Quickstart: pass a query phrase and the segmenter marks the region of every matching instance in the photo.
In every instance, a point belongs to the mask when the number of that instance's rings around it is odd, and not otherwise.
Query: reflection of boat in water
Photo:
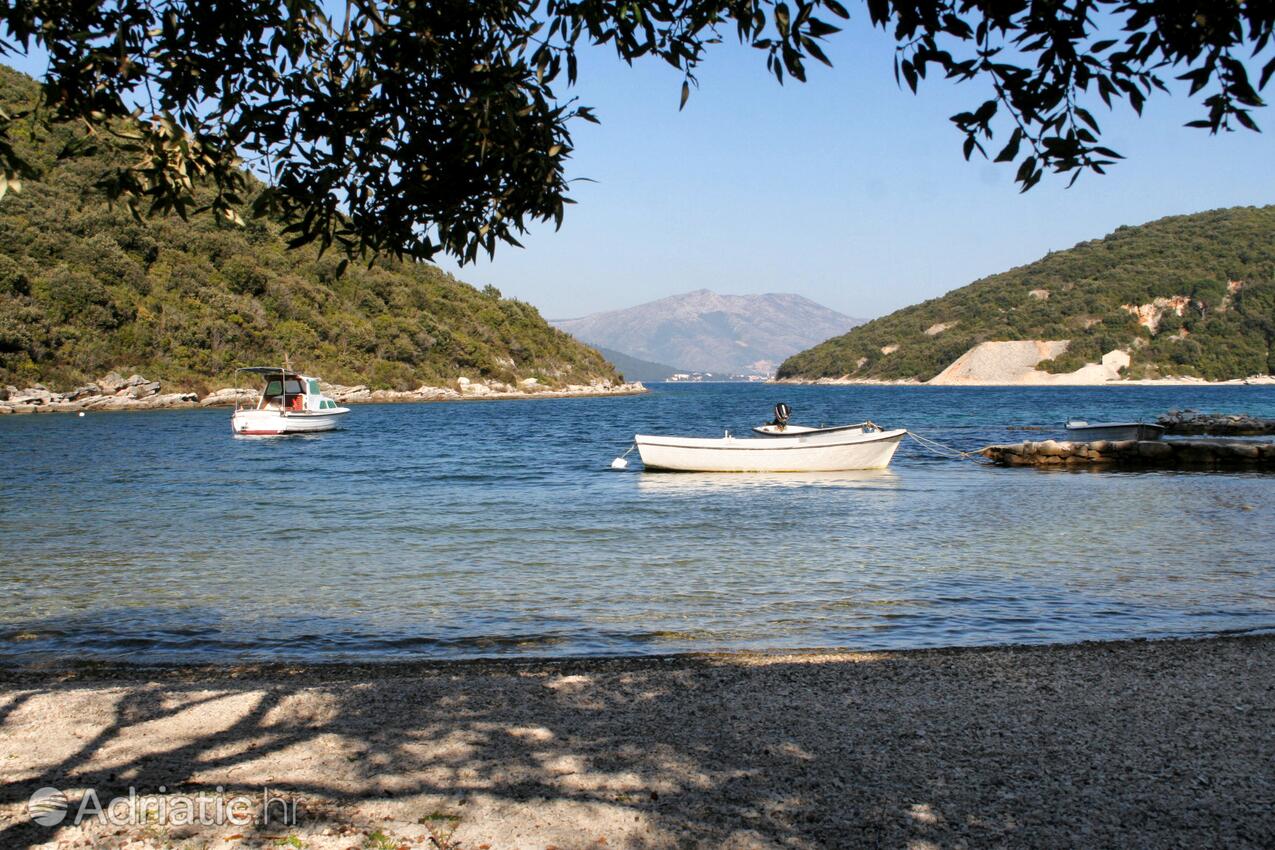
[[[790,411],[786,405],[780,403],[776,408],[776,420],[764,428],[765,438],[735,438],[728,433],[722,438],[703,438],[636,434],[635,441],[645,469],[686,472],[821,472],[881,469],[888,465],[907,430],[883,430],[869,422],[845,426],[816,428],[787,424]]]
[[[336,428],[343,416],[349,413],[349,409],[340,406],[321,392],[318,379],[302,375],[286,368],[274,367],[246,367],[237,371],[259,376],[266,382],[256,408],[237,408],[232,415],[232,429],[236,435],[268,436],[322,432]]]
[[[824,472],[744,472],[728,475],[709,472],[701,473],[689,472],[676,475],[642,475],[638,480],[638,490],[673,494],[728,490],[732,488],[775,488],[818,487],[873,490],[894,490],[903,483],[896,473],[888,469],[873,469]]]
[[[1142,422],[1128,423],[1091,423],[1081,419],[1070,419],[1066,425],[1067,437],[1073,441],[1086,442],[1101,440],[1159,440],[1166,430],[1161,426]]]

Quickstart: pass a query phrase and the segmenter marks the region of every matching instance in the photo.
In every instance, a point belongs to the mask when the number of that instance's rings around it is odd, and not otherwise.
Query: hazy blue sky
[[[1184,97],[1153,97],[1140,120],[1126,107],[1109,114],[1099,100],[1093,109],[1109,144],[1129,158],[1103,177],[1084,174],[1073,188],[1050,176],[1025,196],[1018,193],[1010,166],[963,160],[950,115],[979,105],[984,91],[931,78],[916,96],[895,86],[892,69],[893,41],[859,17],[828,43],[834,67],[811,66],[809,82],[779,85],[766,75],[762,53],[727,42],[711,52],[685,110],[679,114],[680,77],[653,60],[628,67],[605,53],[590,54],[582,63],[577,95],[598,110],[602,126],[578,125],[571,175],[598,181],[578,184],[562,230],[539,228],[525,242],[525,249],[498,250],[495,260],[451,271],[474,284],[489,284],[540,307],[546,317],[563,319],[702,287],[728,293],[797,292],[853,316],[874,317],[1128,224],[1221,206],[1275,203],[1275,109],[1258,111],[1262,135],[1245,131],[1216,136],[1181,126],[1204,111]]]
[[[835,67],[809,66],[810,82],[779,85],[765,72],[763,53],[728,42],[712,49],[685,111],[678,112],[681,76],[655,59],[628,67],[601,48],[581,57],[580,84],[568,93],[597,108],[602,126],[579,122],[574,129],[576,149],[568,176],[595,180],[578,183],[562,229],[536,228],[522,248],[499,248],[495,259],[462,268],[446,261],[443,266],[471,283],[493,285],[536,306],[549,318],[574,317],[703,287],[726,293],[797,292],[853,316],[874,317],[1128,224],[1224,206],[1275,203],[1275,109],[1258,111],[1264,134],[1243,131],[1215,136],[1181,126],[1204,110],[1184,97],[1156,96],[1138,120],[1126,106],[1109,113],[1099,100],[1090,108],[1103,126],[1105,142],[1129,158],[1103,177],[1085,174],[1072,189],[1049,175],[1027,195],[1017,193],[1011,166],[964,160],[949,115],[978,106],[986,91],[931,78],[916,96],[896,86],[892,73],[893,41],[858,15],[826,45]],[[44,63],[7,57],[5,61],[38,76]]]

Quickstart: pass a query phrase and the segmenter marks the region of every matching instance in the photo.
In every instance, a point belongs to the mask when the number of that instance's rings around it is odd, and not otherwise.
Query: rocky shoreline
[[[1153,379],[1120,379],[1093,381],[1086,383],[1043,383],[1034,381],[1004,380],[986,382],[938,383],[910,378],[892,380],[844,377],[836,378],[824,377],[811,379],[805,378],[791,378],[773,379],[768,383],[804,386],[851,386],[972,387],[1021,386],[1044,387],[1055,386],[1069,388],[1084,386],[1102,386],[1106,387],[1125,386],[1269,386],[1275,384],[1275,375],[1254,375],[1249,377],[1218,381],[1210,381],[1198,378],[1180,377]]]
[[[0,415],[37,413],[171,409],[205,407],[232,407],[239,403],[256,403],[260,390],[232,387],[216,390],[201,397],[194,392],[164,392],[161,383],[135,374],[127,378],[113,372],[93,382],[60,394],[40,384],[22,389],[12,386],[0,387]],[[453,386],[436,387],[425,385],[410,391],[371,389],[363,385],[349,386],[322,384],[323,392],[341,404],[426,402],[430,401],[497,400],[632,395],[648,391],[641,382],[615,384],[606,380],[555,387],[542,384],[535,378],[524,379],[517,386],[495,381],[476,381],[461,376]]]

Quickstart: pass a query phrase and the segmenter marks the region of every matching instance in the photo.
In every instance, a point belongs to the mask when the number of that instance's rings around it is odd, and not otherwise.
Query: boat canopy
[[[266,380],[263,392],[263,400],[281,396],[321,395],[318,380],[310,379],[298,372],[282,367],[240,367],[237,372],[253,374]]]
[[[241,372],[253,374],[261,376],[282,376],[286,379],[293,379],[300,380],[303,376],[299,373],[292,370],[274,366],[254,366],[237,368],[237,372]]]

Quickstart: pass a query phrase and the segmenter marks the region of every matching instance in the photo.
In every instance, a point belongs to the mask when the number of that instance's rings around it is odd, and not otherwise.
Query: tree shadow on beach
[[[10,752],[0,804],[17,815],[0,829],[0,847],[22,847],[55,839],[54,830],[31,823],[19,808],[38,787],[93,789],[104,799],[133,789],[256,794],[265,786],[305,799],[305,817],[322,820],[353,812],[370,824],[378,815],[411,822],[435,812],[459,819],[466,846],[522,846],[547,835],[557,847],[687,847],[810,847],[1105,844],[1269,846],[1275,836],[1271,815],[1275,781],[1269,715],[1260,712],[1270,676],[1254,676],[1242,642],[1219,644],[1209,674],[1139,646],[931,653],[824,660],[740,660],[684,657],[664,660],[161,671],[98,670],[38,683],[25,672],[0,691],[0,735]],[[526,842],[497,822],[524,821]]]

